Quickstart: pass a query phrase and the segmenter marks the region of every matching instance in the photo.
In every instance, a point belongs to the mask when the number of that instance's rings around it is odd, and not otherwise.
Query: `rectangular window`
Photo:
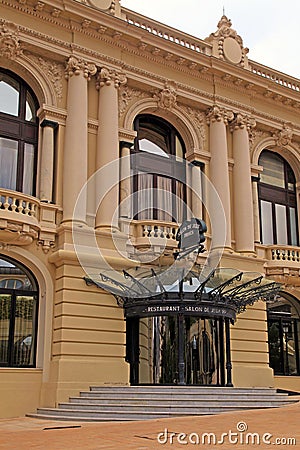
[[[5,189],[16,190],[17,169],[18,147],[18,142],[13,140],[4,138],[0,138],[0,187]]]
[[[15,305],[15,316],[14,339],[14,365],[21,366],[33,365],[34,352],[33,350],[34,346],[33,339],[36,315],[36,299],[31,296],[25,296],[16,296]]]
[[[9,343],[10,320],[11,318],[11,296],[4,294],[0,294],[0,365],[7,365],[8,363],[9,354],[8,353],[9,347],[8,343]]]
[[[290,219],[290,223],[291,241],[291,245],[296,246],[298,245],[297,226],[296,215],[296,209],[291,207],[289,209]]]
[[[287,225],[286,210],[286,206],[285,205],[281,205],[275,204],[276,226],[277,245],[278,244],[282,245],[286,245],[288,244]]]
[[[272,206],[271,202],[263,201],[262,199],[261,204],[261,219],[262,239],[262,243],[266,245],[269,245],[274,244],[273,231],[272,207]]]
[[[22,192],[29,195],[33,195],[33,191],[34,169],[34,146],[31,144],[25,143],[24,150],[24,162],[23,183]]]
[[[139,220],[153,219],[153,176],[150,174],[146,174],[138,173],[138,183],[137,192],[134,194],[135,206],[134,216],[137,216]]]

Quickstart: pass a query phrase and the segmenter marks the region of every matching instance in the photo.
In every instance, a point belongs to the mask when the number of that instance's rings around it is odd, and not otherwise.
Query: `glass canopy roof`
[[[255,272],[242,272],[236,269],[224,268],[215,269],[208,276],[204,276],[199,267],[188,272],[179,264],[174,264],[168,269],[157,269],[141,267],[120,272],[112,271],[107,271],[95,276],[85,277],[85,281],[89,285],[93,284],[113,294],[119,305],[124,307],[126,315],[139,316],[162,315],[176,313],[230,317],[233,321],[237,313],[245,310],[246,306],[260,300],[272,300],[281,288],[280,284],[264,278],[262,274]]]

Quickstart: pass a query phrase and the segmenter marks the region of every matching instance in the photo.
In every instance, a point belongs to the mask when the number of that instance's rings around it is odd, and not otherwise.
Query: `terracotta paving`
[[[54,421],[26,418],[0,419],[0,449],[11,450],[27,450],[42,449],[57,450],[68,449],[77,450],[81,449],[96,450],[138,450],[195,448],[210,449],[240,449],[257,448],[261,449],[284,448],[300,449],[300,403],[275,409],[246,411],[240,412],[228,413],[212,416],[189,416],[191,417],[128,422],[107,422],[97,423]],[[211,433],[209,437],[206,433]]]

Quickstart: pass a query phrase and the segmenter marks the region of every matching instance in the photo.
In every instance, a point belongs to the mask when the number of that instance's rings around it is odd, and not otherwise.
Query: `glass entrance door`
[[[136,372],[135,384],[176,384],[199,385],[225,385],[224,344],[224,328],[222,319],[213,319],[188,316],[183,318],[182,333],[180,329],[179,316],[161,316],[139,319],[138,336],[138,345],[135,350],[139,354],[132,358],[132,365],[135,364]]]

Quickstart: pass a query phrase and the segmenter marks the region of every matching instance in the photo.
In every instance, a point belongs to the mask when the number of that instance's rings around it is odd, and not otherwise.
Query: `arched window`
[[[21,192],[31,195],[35,195],[35,181],[37,152],[38,124],[36,112],[38,107],[37,100],[30,88],[18,77],[8,71],[0,71],[0,188],[4,188]]]
[[[134,126],[138,136],[135,140],[132,161],[134,202],[133,207],[133,217],[138,220],[149,219],[171,222],[176,222],[181,223],[184,219],[186,215],[185,201],[186,199],[185,176],[185,165],[182,161],[185,154],[185,150],[183,142],[180,136],[174,127],[163,119],[150,115],[141,115],[136,118]]]
[[[298,237],[297,211],[296,202],[296,182],[294,174],[289,164],[279,155],[268,150],[264,150],[259,159],[259,165],[263,166],[263,170],[260,181],[258,185],[260,206],[261,238],[263,244],[269,245],[273,244],[290,245],[298,245],[299,240]]]
[[[299,312],[300,304],[296,299],[284,298],[282,295],[277,302],[268,306],[268,335],[269,345],[270,367],[273,368],[275,375],[300,375],[300,319]]]
[[[21,264],[9,258],[0,255],[0,366],[13,367],[34,367],[36,358],[37,315],[38,311],[38,290],[36,282],[32,274]]]

